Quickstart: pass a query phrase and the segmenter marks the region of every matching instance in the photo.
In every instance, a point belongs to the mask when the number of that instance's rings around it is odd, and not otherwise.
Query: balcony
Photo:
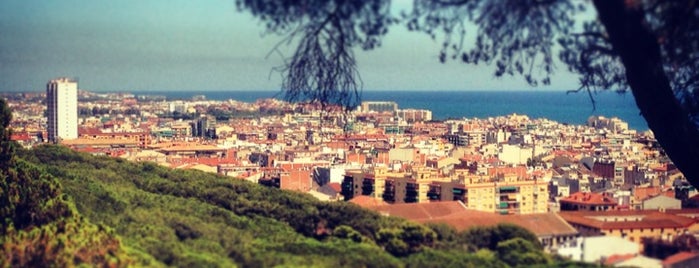
[[[517,203],[518,201],[516,199],[512,198],[508,198],[507,196],[504,196],[500,198],[500,202],[511,203]]]
[[[465,195],[467,194],[467,190],[466,189],[458,188],[453,188],[452,191],[453,194],[456,195]]]
[[[498,188],[498,192],[501,194],[508,194],[519,193],[519,190],[517,186],[503,186]]]
[[[433,192],[428,192],[427,195],[428,199],[431,200],[441,200],[441,194]]]

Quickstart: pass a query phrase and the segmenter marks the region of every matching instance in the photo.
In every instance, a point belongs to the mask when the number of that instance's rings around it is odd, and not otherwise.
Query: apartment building
[[[437,171],[425,169],[412,173],[396,171],[390,171],[385,167],[375,167],[370,170],[351,170],[346,173],[341,186],[341,192],[346,201],[358,196],[367,196],[390,203],[420,203],[429,202],[428,195],[430,179]]]
[[[396,102],[390,101],[365,101],[361,103],[361,108],[362,112],[368,112],[372,111],[377,112],[387,112],[394,113],[398,109],[398,105]]]
[[[78,102],[77,98],[78,88],[78,81],[75,79],[62,77],[51,80],[47,83],[46,93],[47,95],[47,128],[48,140],[55,143],[61,140],[74,139],[78,138]]]
[[[530,180],[511,180],[507,181],[491,181],[462,184],[454,182],[433,182],[430,186],[428,194],[429,199],[433,201],[450,201],[455,200],[462,201],[467,208],[480,211],[496,212],[502,214],[522,214],[543,213],[548,212],[548,184],[542,181]]]

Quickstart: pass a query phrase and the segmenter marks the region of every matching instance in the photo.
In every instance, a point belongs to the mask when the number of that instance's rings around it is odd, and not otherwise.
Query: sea
[[[580,125],[585,124],[590,116],[618,117],[629,124],[629,128],[639,131],[647,131],[648,127],[637,106],[631,93],[619,93],[611,91],[603,91],[591,94],[594,104],[587,92],[569,93],[563,90],[559,91],[538,91],[522,89],[509,91],[376,91],[365,90],[361,93],[361,101],[395,101],[400,109],[423,109],[432,110],[434,120],[470,118],[483,118],[514,114],[526,115],[532,118],[546,118],[562,123]],[[245,102],[253,102],[259,99],[270,98],[283,99],[283,95],[276,91],[250,91],[233,90],[229,91],[148,91],[130,92],[136,95],[157,95],[166,96],[169,100],[182,99],[190,99],[194,96],[203,95],[209,100],[225,100],[232,99]]]

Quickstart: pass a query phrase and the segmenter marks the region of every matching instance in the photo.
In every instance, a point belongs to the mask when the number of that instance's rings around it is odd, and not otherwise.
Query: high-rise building
[[[63,77],[54,79],[47,83],[47,120],[48,140],[51,142],[57,142],[61,140],[78,138],[78,118],[77,93],[78,89],[77,80]]]

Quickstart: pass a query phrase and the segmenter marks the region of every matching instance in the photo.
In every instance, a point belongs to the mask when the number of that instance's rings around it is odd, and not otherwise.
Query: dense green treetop
[[[49,191],[46,196],[59,196],[68,209],[66,215],[44,211],[64,211],[47,205],[56,202],[40,198],[26,205],[46,216],[30,224],[18,224],[28,233],[55,225],[63,218],[80,219],[81,224],[70,231],[58,228],[55,238],[44,238],[49,244],[72,239],[73,231],[94,237],[90,242],[111,245],[111,251],[100,251],[110,263],[180,266],[273,266],[277,265],[308,266],[360,266],[403,267],[428,261],[435,267],[467,264],[472,267],[506,267],[509,263],[498,260],[499,243],[517,238],[526,241],[525,249],[533,251],[530,258],[525,252],[516,256],[529,263],[550,264],[552,258],[543,253],[537,239],[530,232],[515,226],[503,225],[458,232],[445,225],[423,225],[391,217],[386,217],[345,202],[321,202],[306,194],[269,188],[238,179],[195,171],[172,170],[149,163],[132,163],[112,158],[91,156],[58,146],[41,146],[31,150],[19,150],[17,165],[32,166],[36,176],[54,179],[52,188],[25,181],[15,181],[10,185],[23,185],[27,192]],[[5,254],[21,257],[18,250],[23,242],[12,242]],[[23,217],[21,212],[3,213],[6,220]],[[4,241],[23,241],[17,239],[12,230],[3,237]],[[31,260],[45,256],[34,256]]]

